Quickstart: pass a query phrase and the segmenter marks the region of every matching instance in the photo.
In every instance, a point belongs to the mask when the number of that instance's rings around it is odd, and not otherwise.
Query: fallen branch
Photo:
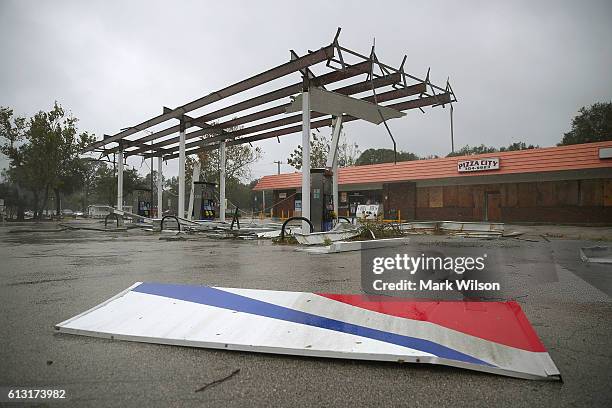
[[[240,372],[240,369],[237,369],[227,376],[209,383],[198,389],[194,391],[196,392],[200,392],[204,391],[209,388],[210,388],[230,379],[236,375]]]

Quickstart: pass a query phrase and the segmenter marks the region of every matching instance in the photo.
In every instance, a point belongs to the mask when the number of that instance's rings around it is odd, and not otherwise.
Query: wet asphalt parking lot
[[[18,227],[0,227],[0,295],[2,311],[0,386],[40,386],[66,389],[68,400],[54,404],[58,406],[249,406],[470,406],[527,407],[612,406],[612,301],[612,266],[581,263],[577,249],[598,242],[557,239],[532,241],[516,240],[484,240],[431,236],[412,237],[411,245],[419,248],[472,245],[503,253],[503,267],[515,283],[517,298],[563,376],[563,382],[528,381],[439,366],[321,359],[190,348],[109,340],[56,333],[54,325],[102,302],[138,281],[161,282],[315,292],[360,293],[360,257],[358,253],[318,255],[296,252],[292,247],[274,245],[267,241],[214,240],[206,238],[169,242],[139,231],[120,232],[70,231],[9,233]],[[554,259],[556,279],[538,279],[539,265],[545,259]],[[235,376],[201,392],[194,392],[205,385],[239,370]]]

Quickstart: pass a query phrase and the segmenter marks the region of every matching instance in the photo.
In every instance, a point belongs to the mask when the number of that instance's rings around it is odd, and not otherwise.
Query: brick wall
[[[295,196],[296,190],[292,189],[290,190],[275,190],[273,194],[273,202],[275,205],[273,209],[273,217],[280,217],[284,214],[284,217],[292,217],[295,209]],[[279,196],[284,194],[286,198],[280,198]],[[267,208],[271,204],[266,204]],[[269,215],[269,211],[268,209],[267,215]]]
[[[486,206],[485,195],[489,193],[500,193],[501,222],[587,223],[599,223],[612,224],[612,179],[591,179],[587,180],[553,181],[520,183],[485,184],[470,186],[416,187],[416,200],[415,217],[419,220],[439,220],[482,221],[485,217]]]
[[[416,184],[413,182],[405,182],[403,183],[391,183],[383,185],[383,203],[385,215],[383,216],[387,219],[398,219],[398,209],[402,220],[415,220],[416,198]]]

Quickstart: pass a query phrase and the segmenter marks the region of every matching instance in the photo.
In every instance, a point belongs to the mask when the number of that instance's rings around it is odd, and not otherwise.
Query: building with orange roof
[[[587,223],[612,224],[612,141],[465,156],[348,167],[339,169],[339,216],[354,216],[357,204],[382,204],[385,218],[408,220],[439,220],[546,223]],[[255,191],[273,191],[273,216],[290,216],[299,215],[301,200],[301,172],[263,176],[254,188]]]

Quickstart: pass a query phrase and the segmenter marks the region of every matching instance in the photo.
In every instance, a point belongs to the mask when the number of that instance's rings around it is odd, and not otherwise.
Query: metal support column
[[[124,168],[123,146],[120,145],[120,148],[117,154],[118,158],[117,169],[117,204],[116,208],[119,210],[123,210],[123,166]]]
[[[302,216],[310,220],[310,192],[311,188],[310,181],[310,103],[308,88],[308,78],[305,78],[302,96]],[[306,221],[302,221],[302,233],[307,234],[311,233],[309,225]]]
[[[177,215],[182,218],[185,217],[184,204],[185,206],[185,123],[184,118],[181,118],[180,128],[179,151],[179,175],[178,198]]]
[[[163,161],[161,155],[158,158],[158,164],[157,187],[157,210],[158,212],[157,217],[160,218],[163,216],[163,198],[162,169]]]
[[[262,211],[261,211],[263,216],[265,216],[266,205],[265,196],[265,190],[262,190]]]
[[[219,146],[220,163],[219,174],[219,205],[220,211],[219,217],[221,222],[225,222],[225,213],[226,209],[225,198],[226,158],[226,142],[222,141]]]
[[[339,139],[342,128],[342,116],[334,117],[333,123],[332,138],[326,163],[326,167],[331,169],[333,173],[332,179],[333,189],[333,204],[336,217],[338,217],[339,206],[338,187],[338,151]]]
[[[193,166],[192,173],[190,191],[190,195],[189,200],[188,207],[187,220],[193,220],[194,206],[195,183],[199,181],[199,178],[201,169],[201,165],[199,161],[196,161]],[[200,213],[202,209],[198,209],[198,213]],[[200,219],[199,215],[196,219]]]

